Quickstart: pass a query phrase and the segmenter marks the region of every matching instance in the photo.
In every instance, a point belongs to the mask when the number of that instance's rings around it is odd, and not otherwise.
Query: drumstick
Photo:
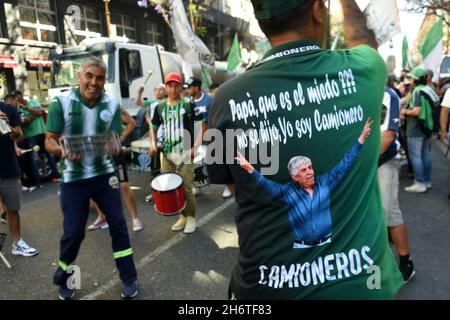
[[[154,71],[150,70],[149,69],[148,74],[145,80],[143,85],[145,86],[147,82],[153,73],[153,72]]]
[[[6,261],[6,259],[0,251],[0,257],[8,268],[11,269],[11,265],[9,263],[7,259]]]
[[[21,153],[22,154],[33,151],[38,152],[40,149],[39,145],[35,145],[34,147],[30,149],[22,150]]]

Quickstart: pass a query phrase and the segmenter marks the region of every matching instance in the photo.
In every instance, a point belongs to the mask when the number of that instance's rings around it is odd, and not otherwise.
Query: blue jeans
[[[39,152],[31,151],[31,157],[30,164],[32,176],[33,180],[40,184],[42,178],[39,171],[40,165],[39,155],[44,154],[47,159],[49,167],[50,167],[52,176],[56,178],[60,176],[57,169],[56,162],[53,156],[48,153],[45,149],[45,138],[43,134],[30,137],[25,139],[28,148],[32,148],[37,144],[40,148]]]
[[[416,181],[420,183],[429,183],[431,178],[431,169],[432,167],[430,155],[431,147],[431,138],[419,137],[408,137],[408,147],[409,157],[412,164],[413,169]]]

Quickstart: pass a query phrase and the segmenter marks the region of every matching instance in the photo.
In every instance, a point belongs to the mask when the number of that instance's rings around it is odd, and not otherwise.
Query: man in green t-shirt
[[[59,174],[54,157],[45,150],[45,125],[43,117],[45,112],[38,99],[30,99],[27,103],[23,98],[22,92],[16,91],[16,93],[23,116],[23,125],[25,148],[30,149],[38,145],[39,147],[39,151],[32,151],[31,154],[30,165],[32,177],[38,187],[41,183],[42,177],[40,171],[40,154],[42,154],[46,157],[48,165],[51,171],[52,182],[59,182],[60,175]]]
[[[366,20],[354,0],[342,1],[346,39],[351,49],[334,51],[321,49],[320,44],[324,42],[328,22],[326,2],[320,0],[252,0],[256,17],[262,30],[271,42],[272,48],[258,64],[237,78],[222,85],[214,98],[208,121],[209,127],[227,134],[222,138],[215,136],[209,148],[214,148],[214,162],[208,169],[211,183],[228,184],[236,193],[236,200],[239,207],[236,218],[240,251],[237,264],[232,273],[230,284],[230,296],[239,299],[392,299],[403,283],[387,240],[387,234],[377,182],[377,163],[380,146],[380,131],[375,130],[343,179],[330,195],[330,201],[318,201],[324,205],[329,203],[332,227],[332,241],[319,246],[298,248],[292,246],[291,224],[302,224],[303,220],[292,220],[289,213],[296,206],[306,207],[314,201],[302,196],[302,203],[285,203],[262,187],[233,161],[237,148],[241,154],[246,154],[253,167],[275,183],[285,184],[291,180],[288,172],[278,168],[286,168],[290,159],[299,154],[314,160],[315,175],[320,176],[332,169],[351,147],[369,117],[376,123],[380,122],[381,106],[387,75],[385,63],[374,49],[377,45],[374,35],[367,27]],[[310,234],[316,234],[320,227],[313,221],[305,226]],[[228,131],[235,132],[232,140]]]
[[[412,185],[404,188],[406,192],[417,193],[423,193],[431,188],[431,171],[432,167],[431,156],[431,136],[433,128],[432,100],[429,93],[435,94],[431,88],[426,86],[427,80],[427,75],[425,69],[416,66],[408,76],[411,80],[413,90],[407,108],[401,109],[401,115],[405,117],[406,121],[406,133],[409,158],[411,162],[415,179]],[[428,128],[426,127],[428,119]],[[428,118],[426,116],[428,110]]]
[[[63,182],[61,186],[61,206],[64,216],[64,233],[61,239],[59,265],[54,276],[54,283],[59,286],[58,295],[60,299],[72,299],[75,294],[75,288],[67,283],[71,271],[71,265],[75,260],[84,237],[89,211],[90,199],[94,200],[105,215],[110,228],[114,258],[123,284],[122,298],[130,299],[136,296],[138,291],[136,282],[137,274],[133,259],[133,251],[131,247],[126,223],[123,212],[116,165],[111,157],[119,152],[118,144],[114,144],[110,138],[113,132],[120,136],[123,131],[119,103],[104,93],[107,68],[105,63],[97,56],[84,59],[77,75],[80,86],[53,99],[50,104],[47,120],[46,148],[49,152],[62,158],[63,174]],[[67,142],[74,141],[73,148],[61,149],[60,138]],[[106,147],[99,152],[95,149]]]
[[[135,136],[136,140],[140,138],[147,132],[148,128],[151,124],[151,120],[153,116],[154,111],[157,105],[162,102],[166,99],[165,85],[162,83],[158,83],[154,89],[154,93],[155,99],[149,99],[143,100],[142,97],[145,88],[143,86],[139,86],[135,100],[136,105],[143,107],[143,108],[139,110],[136,119],[136,129],[138,133]]]

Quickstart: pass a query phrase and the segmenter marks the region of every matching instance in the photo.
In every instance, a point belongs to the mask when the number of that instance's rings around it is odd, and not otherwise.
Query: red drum
[[[170,173],[167,173],[159,175],[152,180],[151,187],[153,191],[154,207],[157,213],[167,216],[175,215],[179,213],[184,210],[186,206],[184,190],[182,178],[178,175]]]

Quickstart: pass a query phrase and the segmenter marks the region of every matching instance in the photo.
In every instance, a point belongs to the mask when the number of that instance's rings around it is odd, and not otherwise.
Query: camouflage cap
[[[261,3],[261,8],[256,9],[253,3],[255,10],[255,17],[259,20],[267,20],[279,17],[284,15],[292,11],[310,0],[259,0],[260,5]]]

